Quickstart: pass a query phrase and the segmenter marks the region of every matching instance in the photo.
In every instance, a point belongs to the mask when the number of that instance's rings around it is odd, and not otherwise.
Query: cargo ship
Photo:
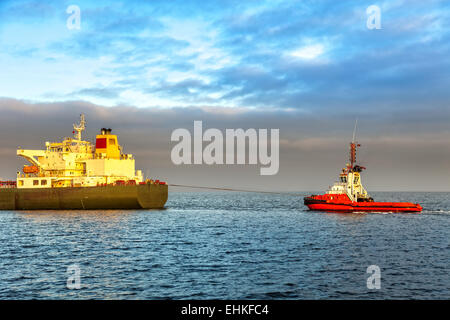
[[[102,128],[96,138],[95,147],[91,142],[82,140],[82,134],[86,125],[85,117],[82,113],[79,123],[73,125],[73,138],[66,138],[61,142],[46,142],[44,150],[26,150],[19,147],[16,154],[26,159],[30,163],[17,172],[16,181],[0,181],[0,210],[19,210],[52,209],[56,210],[77,209],[159,209],[164,207],[168,197],[168,185],[160,180],[144,179],[141,170],[135,170],[135,160],[132,154],[125,154],[118,142],[117,135],[111,133],[112,129]]]
[[[339,176],[339,181],[329,188],[325,194],[319,195],[312,195],[304,198],[304,204],[311,210],[317,211],[336,212],[348,213],[357,212],[384,212],[399,213],[404,212],[415,213],[419,213],[423,210],[419,204],[407,202],[376,202],[373,198],[369,196],[366,190],[361,183],[361,172],[367,168],[356,164],[356,155],[357,149],[361,146],[355,140],[355,132],[352,141],[350,144],[350,152],[349,163],[342,170]]]

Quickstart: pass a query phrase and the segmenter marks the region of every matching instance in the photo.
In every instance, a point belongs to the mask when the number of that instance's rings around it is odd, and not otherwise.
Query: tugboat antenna
[[[353,133],[353,137],[352,142],[355,143],[356,133],[357,127],[357,123],[358,119],[356,117],[355,124]]]

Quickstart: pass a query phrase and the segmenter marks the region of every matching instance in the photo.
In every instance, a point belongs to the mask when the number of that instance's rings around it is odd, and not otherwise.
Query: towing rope
[[[214,187],[198,186],[186,185],[172,184],[168,184],[169,187],[175,187],[194,188],[200,189],[219,190],[223,191],[242,192],[258,193],[277,194],[289,195],[293,195],[295,194],[289,193],[277,192],[269,191],[249,190],[239,189],[220,187]]]

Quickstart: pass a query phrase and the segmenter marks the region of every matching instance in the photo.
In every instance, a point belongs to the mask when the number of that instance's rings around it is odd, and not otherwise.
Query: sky
[[[177,1],[10,1],[0,0],[0,177],[11,179],[24,163],[15,156],[17,146],[38,149],[48,140],[57,140],[70,135],[80,113],[86,113],[89,137],[93,137],[101,126],[114,128],[127,153],[135,153],[138,167],[150,175],[174,183],[289,191],[324,190],[332,183],[347,160],[347,150],[356,117],[359,125],[357,136],[362,146],[359,159],[368,169],[362,178],[368,190],[450,191],[450,107],[450,1],[347,1],[230,1]],[[178,127],[193,130],[193,120],[202,120],[206,128],[280,128],[280,170],[276,176],[259,176],[259,166],[173,165],[170,160],[171,132]],[[368,29],[366,8],[377,4],[381,13],[381,29]],[[80,8],[80,29],[67,28],[67,20],[72,14],[66,11],[71,4]]]

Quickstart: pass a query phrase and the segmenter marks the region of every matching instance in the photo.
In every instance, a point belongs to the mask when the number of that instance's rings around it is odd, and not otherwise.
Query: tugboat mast
[[[356,151],[357,147],[360,147],[360,143],[359,145],[355,140],[356,136],[357,123],[357,119],[356,119],[354,128],[352,141],[350,144],[350,158],[349,156],[350,164],[350,168],[348,169],[353,169],[356,162]]]

